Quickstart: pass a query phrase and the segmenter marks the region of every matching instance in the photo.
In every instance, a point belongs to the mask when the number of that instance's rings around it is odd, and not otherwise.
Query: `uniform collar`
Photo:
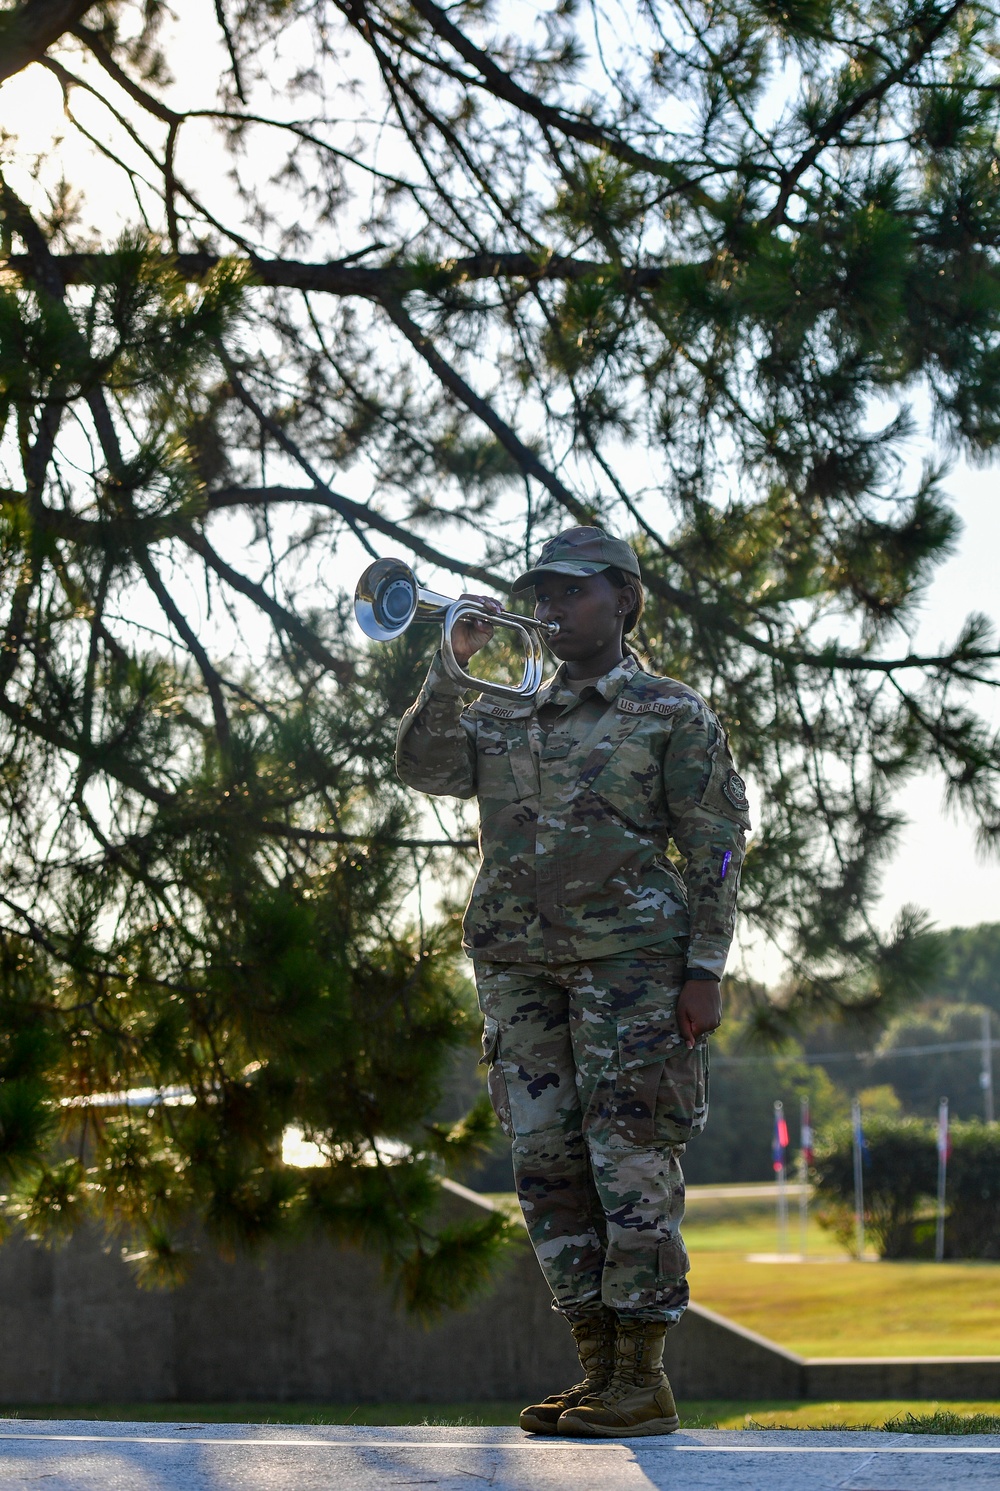
[[[642,669],[635,657],[627,652],[621,662],[595,683],[594,688],[608,702],[612,702]],[[554,703],[566,707],[578,703],[578,696],[567,687],[565,681],[565,664],[560,664],[555,674],[540,690],[535,701],[536,709]]]

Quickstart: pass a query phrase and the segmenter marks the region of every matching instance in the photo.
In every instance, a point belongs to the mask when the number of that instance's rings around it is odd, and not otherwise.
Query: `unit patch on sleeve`
[[[748,812],[748,802],[745,781],[734,769],[727,774],[722,786],[722,792],[733,807],[739,812]]]

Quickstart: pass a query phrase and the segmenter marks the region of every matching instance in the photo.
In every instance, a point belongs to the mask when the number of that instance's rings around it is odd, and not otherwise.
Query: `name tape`
[[[477,713],[487,714],[497,718],[506,719],[525,718],[530,713],[530,709],[509,707],[480,700],[475,703],[474,708]]]

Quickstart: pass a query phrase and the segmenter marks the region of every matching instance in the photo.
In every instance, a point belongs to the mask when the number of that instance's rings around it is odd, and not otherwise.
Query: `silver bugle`
[[[364,634],[376,641],[390,641],[402,635],[414,622],[439,623],[442,630],[441,654],[445,672],[459,685],[508,700],[530,699],[537,693],[542,681],[543,659],[540,637],[555,637],[559,625],[505,612],[491,612],[473,601],[455,600],[420,587],[411,568],[400,558],[382,558],[368,566],[357,583],[354,606],[356,619]],[[452,634],[457,621],[476,619],[517,632],[525,653],[524,673],[520,685],[506,685],[479,678],[465,670],[454,655]]]

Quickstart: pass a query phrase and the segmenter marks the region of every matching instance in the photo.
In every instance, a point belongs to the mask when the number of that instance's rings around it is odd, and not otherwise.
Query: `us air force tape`
[[[741,812],[746,812],[748,808],[748,803],[745,780],[734,770],[730,770],[722,786],[722,792],[734,808]]]

